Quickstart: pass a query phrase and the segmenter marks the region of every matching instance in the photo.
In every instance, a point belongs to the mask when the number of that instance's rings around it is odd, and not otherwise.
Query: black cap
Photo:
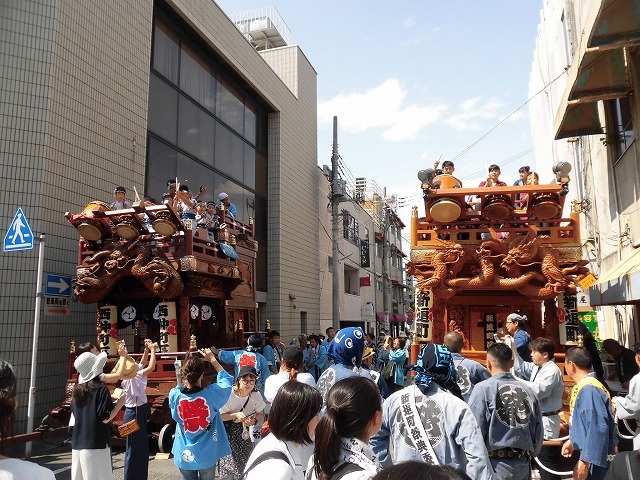
[[[182,184],[181,186],[180,184],[179,191],[189,191],[189,189],[188,185]]]
[[[126,193],[126,189],[124,187],[118,186],[114,189],[114,194],[118,192]]]
[[[255,368],[251,366],[245,366],[240,369],[238,374],[238,378],[242,377],[246,375],[252,375],[256,377],[259,377]]]

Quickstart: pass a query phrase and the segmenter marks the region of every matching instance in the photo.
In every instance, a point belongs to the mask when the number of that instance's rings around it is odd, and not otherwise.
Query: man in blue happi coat
[[[615,429],[615,421],[612,411],[609,393],[592,371],[592,359],[585,347],[574,347],[567,351],[565,359],[565,369],[568,376],[575,382],[570,399],[571,416],[570,421],[570,437],[563,446],[562,451],[563,456],[570,457],[575,449],[580,451],[579,459],[574,469],[574,479],[581,480],[601,480],[605,478],[617,441]]]
[[[513,377],[510,371],[514,364],[511,348],[503,343],[495,343],[487,349],[487,366],[493,377],[476,385],[469,399],[469,405],[477,420],[489,453],[490,460],[495,472],[494,478],[508,480],[529,480],[531,476],[531,459],[538,454],[543,444],[543,435],[542,416],[538,399],[530,387]]]

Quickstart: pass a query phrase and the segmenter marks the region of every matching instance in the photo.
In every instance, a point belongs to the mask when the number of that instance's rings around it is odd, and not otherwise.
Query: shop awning
[[[597,284],[589,289],[590,302],[592,306],[624,304],[639,301],[640,299],[640,248],[621,261],[599,278]]]
[[[640,0],[603,0],[594,4],[600,3],[593,28],[589,36],[588,47],[620,47],[640,44]]]
[[[405,322],[406,320],[406,318],[404,314],[392,314],[393,316],[393,321],[396,322]]]
[[[597,106],[598,100],[607,100],[627,96],[632,92],[624,47],[640,43],[640,0],[601,0],[601,2],[594,2],[585,25],[585,32],[580,40],[578,50],[568,71],[566,87],[555,118],[554,126],[555,140],[576,136],[603,133]],[[585,33],[589,32],[588,41]]]

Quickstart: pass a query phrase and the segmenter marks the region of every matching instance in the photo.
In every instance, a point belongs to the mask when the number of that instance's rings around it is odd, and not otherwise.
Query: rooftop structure
[[[230,17],[232,21],[245,37],[254,47],[258,51],[290,45],[291,39],[291,32],[283,19],[275,7],[271,6],[235,14]]]

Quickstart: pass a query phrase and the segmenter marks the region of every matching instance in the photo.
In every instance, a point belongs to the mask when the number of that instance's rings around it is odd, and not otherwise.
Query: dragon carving
[[[110,249],[101,251],[85,259],[88,268],[78,269],[78,275],[75,283],[72,297],[74,301],[80,301],[84,303],[94,303],[103,299],[121,279],[130,274],[133,259],[128,255],[138,242],[119,241],[113,243]]]
[[[184,289],[184,284],[180,275],[167,260],[159,257],[152,257],[152,252],[149,243],[140,243],[137,248],[138,254],[131,269],[131,274],[139,279],[145,286],[150,291],[156,296],[165,299],[169,299],[181,295]]]
[[[464,263],[466,253],[461,245],[450,242],[445,242],[445,247],[434,255],[431,265],[419,264],[412,262],[408,262],[407,267],[408,273],[417,277],[418,281],[417,285],[419,289],[442,288],[449,277],[454,277],[458,274]]]
[[[184,285],[180,275],[167,260],[152,256],[150,246],[137,240],[127,241],[118,240],[108,249],[103,250],[85,259],[86,268],[78,269],[78,276],[74,285],[73,300],[85,303],[95,303],[106,297],[120,280],[127,276],[134,276],[140,279],[147,289],[155,295],[164,299],[173,298],[180,295],[183,291]]]
[[[518,234],[513,240],[493,239],[484,241],[475,252],[467,252],[461,245],[450,242],[444,242],[444,247],[435,254],[429,264],[410,263],[408,272],[416,277],[419,290],[432,289],[436,297],[447,299],[452,297],[459,291],[474,289],[483,289],[516,290],[531,299],[550,299],[561,293],[576,293],[576,278],[587,274],[586,261],[573,262],[568,265],[561,265],[558,253],[554,248],[543,245],[545,236],[532,238]],[[473,263],[468,270],[473,276],[457,276],[464,266],[471,259]]]

